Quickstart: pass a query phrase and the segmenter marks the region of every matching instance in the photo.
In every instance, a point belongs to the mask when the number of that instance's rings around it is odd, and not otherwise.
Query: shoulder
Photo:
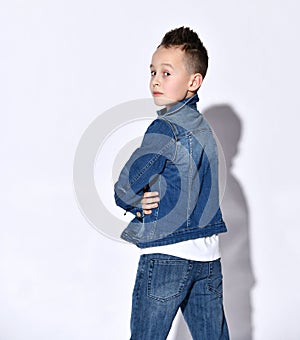
[[[175,136],[174,131],[173,124],[166,119],[162,118],[157,118],[150,124],[146,132],[146,134],[162,134],[171,138],[174,138]]]

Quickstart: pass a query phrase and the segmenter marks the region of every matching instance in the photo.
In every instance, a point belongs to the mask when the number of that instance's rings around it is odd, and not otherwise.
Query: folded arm
[[[176,148],[176,143],[172,129],[168,123],[161,119],[156,119],[148,128],[145,134],[141,145],[132,155],[121,171],[119,178],[115,185],[115,200],[117,205],[134,214],[140,213],[138,215],[148,214],[149,211],[145,212],[144,210],[150,210],[155,206],[147,207],[150,209],[143,209],[143,204],[147,204],[147,202],[142,200],[144,193],[146,194],[145,198],[147,198],[147,194],[145,188],[149,187],[150,181],[155,180],[155,176],[162,173],[167,161],[174,159]],[[151,204],[158,203],[151,201]]]

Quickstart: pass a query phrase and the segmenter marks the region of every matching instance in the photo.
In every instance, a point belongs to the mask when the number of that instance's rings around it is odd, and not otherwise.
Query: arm
[[[156,119],[148,128],[145,134],[141,146],[132,155],[124,167],[121,171],[119,178],[115,185],[115,198],[116,204],[122,208],[135,214],[139,211],[141,217],[143,214],[142,204],[141,200],[145,190],[144,189],[155,176],[163,172],[167,160],[173,160],[175,155],[176,147],[176,143],[171,126],[165,121],[161,119]]]

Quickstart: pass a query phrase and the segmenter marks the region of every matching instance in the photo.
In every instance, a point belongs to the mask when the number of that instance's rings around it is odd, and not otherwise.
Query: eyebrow
[[[163,63],[159,65],[164,66],[166,66],[171,68],[174,69],[174,68],[171,64],[167,63]],[[150,64],[150,68],[154,68],[154,65],[152,64]]]

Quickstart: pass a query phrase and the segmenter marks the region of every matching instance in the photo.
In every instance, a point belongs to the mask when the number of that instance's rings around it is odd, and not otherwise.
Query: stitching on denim
[[[128,236],[129,239],[134,243],[138,243],[142,244],[146,242],[154,242],[159,241],[160,245],[164,245],[169,244],[164,242],[163,243],[163,239],[169,237],[175,237],[179,234],[184,233],[184,235],[191,233],[193,233],[198,230],[197,236],[198,235],[202,236],[200,237],[209,236],[216,233],[215,231],[203,234],[203,229],[204,231],[206,227],[212,227],[221,225],[225,222],[222,221],[221,222],[210,224],[206,226],[202,227],[199,227],[184,229],[177,230],[171,233],[165,233],[155,234],[151,236],[147,235],[142,237],[136,236],[132,234],[125,231],[123,232],[123,236]],[[217,232],[220,233],[220,231]]]
[[[155,220],[151,223],[152,225],[152,231],[150,235],[148,236],[152,238],[153,238],[154,234],[155,235],[158,219],[158,217],[160,205],[158,203],[158,207],[156,208],[155,209]],[[160,187],[161,189],[161,176],[158,181],[158,192],[161,192]]]
[[[189,160],[188,185],[188,195],[187,210],[187,214],[186,218],[187,228],[190,224],[190,212],[191,194],[191,187],[192,179],[191,181],[192,173],[192,166],[193,158],[192,141],[191,134],[188,135],[189,154]]]
[[[138,304],[140,297],[140,293],[141,289],[142,281],[144,275],[145,261],[145,260],[141,255],[138,270],[138,276],[136,280],[137,280],[137,285],[134,290],[135,296],[135,301],[134,308],[136,309],[138,308]],[[134,314],[135,316],[132,322],[133,324],[136,323],[136,317],[138,314],[136,311]]]
[[[223,290],[222,277],[222,273],[220,274],[221,278],[221,289],[219,289],[219,290],[214,287],[212,283],[212,279],[211,277],[213,274],[213,266],[217,264],[215,263],[209,263],[209,271],[208,276],[207,289],[219,298],[222,298],[223,296]]]
[[[175,124],[174,124],[165,118],[164,117],[160,117],[162,118],[158,118],[164,120],[170,127],[172,131],[175,142],[175,147],[174,156],[172,160],[170,161],[174,162],[175,158],[176,160],[178,146],[177,141],[178,143],[178,132],[176,128]]]
[[[147,285],[147,296],[152,299],[156,301],[162,302],[166,302],[179,296],[182,292],[188,280],[190,274],[193,267],[192,261],[184,260],[174,260],[168,259],[170,260],[156,259],[151,259],[149,262],[148,282]],[[156,296],[150,293],[151,291],[152,276],[155,262],[158,264],[162,265],[165,263],[170,265],[175,264],[187,263],[188,264],[186,272],[180,283],[176,293],[170,296],[166,297],[162,297]]]
[[[155,156],[149,161],[147,163],[137,176],[130,181],[128,189],[145,173],[160,156],[162,156],[164,151],[170,147],[173,142],[173,140],[169,141],[159,152],[160,153],[155,154]]]
[[[187,233],[190,232],[194,232],[196,230],[202,230],[207,227],[222,225],[225,222],[221,221],[219,221],[217,222],[208,224],[202,227],[197,226],[197,227],[190,228],[186,228],[173,231],[172,234],[168,233],[161,233],[155,236],[159,237],[162,237],[179,234],[183,232]]]

